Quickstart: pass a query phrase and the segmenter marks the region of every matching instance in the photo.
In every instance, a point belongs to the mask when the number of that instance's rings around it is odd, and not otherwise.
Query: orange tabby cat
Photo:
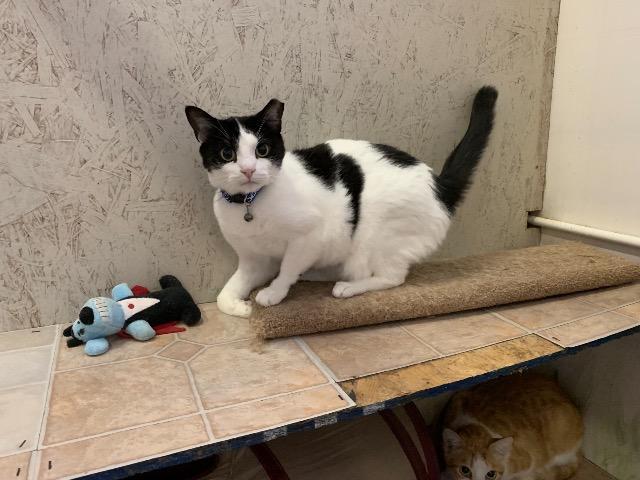
[[[443,447],[449,478],[483,480],[564,480],[574,475],[579,462],[583,431],[583,426],[580,414],[567,396],[553,380],[538,375],[524,374],[502,378],[482,384],[470,390],[456,394],[447,407],[444,416]]]

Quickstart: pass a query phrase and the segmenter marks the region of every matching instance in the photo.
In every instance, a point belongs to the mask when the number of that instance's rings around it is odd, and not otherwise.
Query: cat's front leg
[[[269,259],[246,256],[240,256],[237,270],[227,282],[217,297],[217,306],[220,311],[229,315],[241,317],[248,317],[251,313],[251,302],[247,300],[251,291],[257,287],[262,285],[272,278],[277,272],[277,264]]]
[[[269,306],[278,304],[285,298],[288,293],[291,286],[298,281],[300,276],[316,263],[320,249],[317,239],[319,235],[308,234],[292,241],[288,244],[280,267],[280,271],[278,275],[269,286],[261,290],[256,297],[256,302],[263,306]]]

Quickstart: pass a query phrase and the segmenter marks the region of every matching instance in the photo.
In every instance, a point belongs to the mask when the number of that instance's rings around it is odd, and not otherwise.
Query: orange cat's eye
[[[463,465],[459,467],[459,470],[460,474],[467,478],[472,478],[472,473],[469,467],[465,465]]]
[[[493,471],[489,471],[486,475],[485,478],[489,480],[495,479],[497,476],[497,472],[492,470]]]

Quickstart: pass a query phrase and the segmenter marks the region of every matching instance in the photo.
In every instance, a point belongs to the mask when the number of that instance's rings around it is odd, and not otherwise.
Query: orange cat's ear
[[[448,428],[444,428],[442,436],[443,436],[443,445],[445,456],[449,455],[454,451],[462,448],[463,441],[461,437],[454,431]]]
[[[493,459],[502,463],[506,463],[508,458],[511,453],[513,445],[513,437],[507,437],[494,441],[489,447],[489,455]]]

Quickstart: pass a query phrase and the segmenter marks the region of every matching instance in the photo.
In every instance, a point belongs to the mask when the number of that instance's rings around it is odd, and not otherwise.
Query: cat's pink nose
[[[256,168],[244,168],[246,169],[241,169],[241,171],[248,180],[251,180],[253,173],[254,175],[255,169]]]

